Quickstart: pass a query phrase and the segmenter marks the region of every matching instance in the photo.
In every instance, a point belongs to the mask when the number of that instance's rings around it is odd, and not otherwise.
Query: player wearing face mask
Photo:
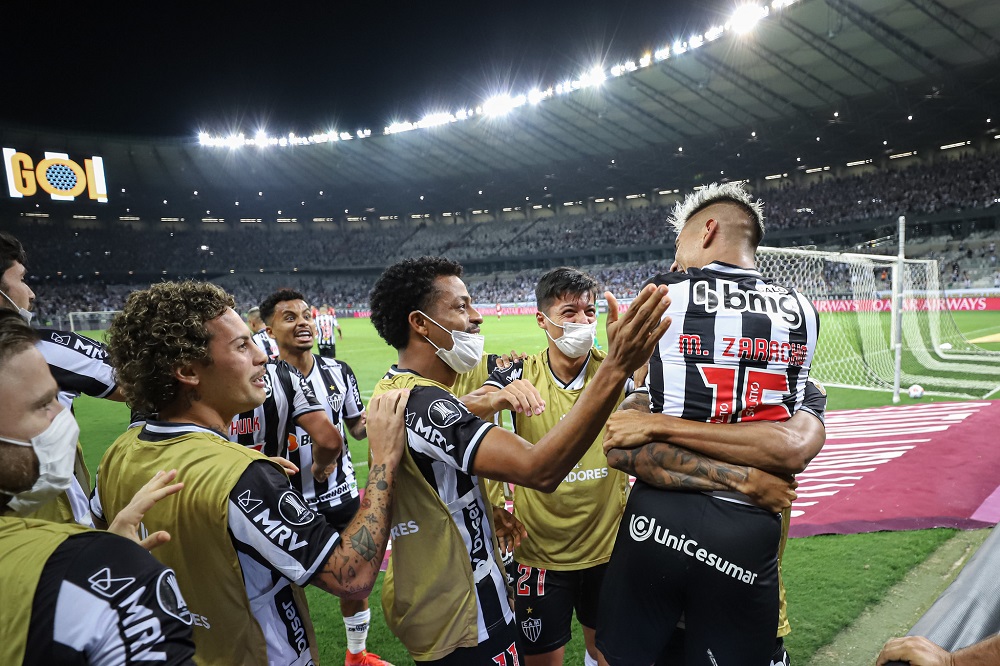
[[[563,664],[565,644],[571,639],[571,621],[574,608],[583,628],[586,647],[585,664],[597,664],[598,654],[594,644],[598,593],[626,500],[628,475],[608,467],[598,434],[579,462],[550,495],[521,485],[514,488],[514,515],[524,524],[527,534],[515,551],[515,608],[518,626],[518,646],[524,665]],[[498,390],[521,378],[536,387],[546,406],[544,413],[529,419],[513,413],[515,433],[536,444],[572,409],[606,357],[605,353],[592,348],[597,318],[597,282],[592,276],[572,268],[560,267],[543,274],[536,287],[537,325],[546,333],[547,348],[492,374],[485,384],[486,389]],[[618,396],[618,403],[636,389],[629,379]]]
[[[626,381],[646,360],[669,323],[661,318],[667,306],[666,289],[645,288],[619,320],[614,296],[608,320],[609,350],[605,361],[596,366],[575,405],[535,444],[482,418],[483,414],[464,405],[451,390],[459,373],[472,369],[483,357],[478,334],[482,318],[472,305],[459,264],[438,257],[405,260],[388,268],[378,280],[371,294],[372,322],[381,337],[398,351],[398,362],[375,388],[375,396],[394,388],[410,388],[410,400],[406,406],[407,446],[400,464],[398,492],[392,518],[393,550],[381,595],[387,623],[418,663],[469,666],[519,663],[518,637],[496,541],[497,529],[482,481],[488,478],[548,492],[554,492],[601,433],[605,420],[620,400]],[[506,409],[518,412],[518,418],[538,418],[547,408],[532,386],[517,380],[485,396],[493,412]]]
[[[112,368],[108,362],[106,349],[102,343],[68,331],[44,329],[38,331],[39,338],[37,345],[59,387],[58,402],[71,412],[74,399],[82,394],[117,401],[123,400]],[[27,284],[27,253],[19,241],[8,233],[0,232],[0,309],[15,310],[22,319],[30,324],[36,295]],[[94,527],[87,501],[91,486],[91,478],[83,457],[82,448],[78,447],[72,466],[70,483],[64,490],[43,504],[35,503],[31,517],[58,522],[76,522],[85,526]],[[11,504],[16,507],[20,504],[16,501]]]
[[[0,663],[121,665],[150,661],[167,664],[192,664],[191,616],[178,589],[173,571],[157,563],[142,546],[152,547],[170,538],[159,532],[140,544],[135,532],[144,513],[156,500],[180,489],[180,485],[167,486],[176,473],[159,474],[141,492],[112,528],[114,535],[77,526],[19,517],[64,492],[70,486],[79,429],[72,414],[57,402],[59,389],[36,345],[39,336],[14,311],[0,310],[0,370],[5,380],[0,386],[0,604],[5,620],[0,627]]]

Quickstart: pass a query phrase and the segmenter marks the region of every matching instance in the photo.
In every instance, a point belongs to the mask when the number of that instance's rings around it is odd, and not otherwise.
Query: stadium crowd
[[[601,213],[567,214],[530,220],[408,226],[375,226],[331,231],[266,229],[259,225],[244,225],[228,232],[184,231],[139,231],[128,228],[74,230],[73,235],[55,234],[46,225],[24,225],[17,233],[38,250],[32,256],[32,275],[39,277],[60,275],[80,279],[100,279],[99,273],[110,268],[192,276],[265,271],[320,270],[335,266],[379,267],[405,257],[429,254],[453,257],[460,261],[478,258],[532,255],[673,243],[672,233],[664,233],[668,209],[654,206],[611,210]],[[856,176],[825,179],[807,186],[775,188],[759,193],[768,205],[768,223],[771,230],[841,225],[864,220],[893,218],[901,214],[920,214],[990,208],[996,204],[1000,190],[1000,157],[989,155],[915,165],[905,169],[877,171]]]

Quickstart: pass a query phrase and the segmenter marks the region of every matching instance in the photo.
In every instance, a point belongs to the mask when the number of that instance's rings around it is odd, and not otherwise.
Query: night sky
[[[504,89],[525,92],[536,85],[554,85],[603,61],[606,69],[628,56],[636,59],[647,49],[698,33],[726,19],[736,0],[552,0],[484,2],[336,3],[286,2],[131,3],[132,8],[105,12],[99,3],[82,3],[77,14],[60,13],[55,5],[35,0],[19,11],[5,6],[4,67],[0,68],[0,124],[66,131],[145,136],[193,137],[200,130],[222,135],[237,127],[250,134],[263,125],[271,134],[369,128],[376,134],[393,120],[419,120],[425,113],[474,105]]]

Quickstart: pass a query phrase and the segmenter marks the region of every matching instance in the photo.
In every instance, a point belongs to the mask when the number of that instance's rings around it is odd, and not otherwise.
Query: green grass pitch
[[[788,542],[783,570],[788,593],[790,621],[794,630],[786,641],[793,660],[799,664],[807,663],[815,651],[830,641],[867,606],[880,600],[887,590],[954,533],[949,530],[930,530],[914,532],[811,537]],[[374,385],[395,360],[395,352],[379,338],[367,319],[341,318],[344,339],[337,342],[338,357],[349,364],[356,373],[366,401]],[[129,415],[126,405],[83,397],[75,403],[87,462],[91,470],[95,470],[105,449],[126,427]],[[542,349],[546,339],[531,316],[496,316],[486,312],[482,332],[486,338],[486,351],[498,353],[514,350],[531,353]],[[342,663],[346,640],[337,600],[311,587],[309,591],[310,606],[319,641],[323,664]],[[381,576],[371,597],[372,623],[368,643],[369,648],[397,665],[413,663],[402,646],[386,627],[380,609]],[[850,409],[891,404],[889,393],[830,389],[829,409]],[[1000,332],[1000,312],[956,313],[956,323],[972,337]],[[362,486],[366,478],[367,442],[349,442]],[[583,643],[579,626],[574,627],[574,640],[567,646],[566,663],[582,663]],[[601,345],[607,348],[603,324],[598,328]],[[1000,351],[1000,343],[983,346]]]

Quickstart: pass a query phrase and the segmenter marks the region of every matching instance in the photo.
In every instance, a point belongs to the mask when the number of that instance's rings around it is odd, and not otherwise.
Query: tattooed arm
[[[379,395],[372,399],[368,407],[367,425],[372,461],[366,488],[360,509],[354,519],[342,532],[340,541],[332,551],[327,561],[310,581],[314,585],[336,596],[352,599],[367,599],[379,572],[389,537],[393,494],[397,467],[403,452],[406,440],[404,418],[405,408],[409,395],[408,390],[396,390]]]
[[[798,485],[793,480],[773,475],[752,467],[722,462],[668,442],[651,442],[636,448],[626,449],[605,447],[609,466],[634,476],[655,487],[670,490],[703,491],[736,491],[746,495],[762,508],[776,512],[788,507],[795,498],[794,488]],[[640,413],[649,411],[648,397],[641,394],[632,394],[622,404],[619,410],[633,410]],[[716,424],[695,424],[710,428],[727,427]],[[711,434],[715,431],[703,431],[702,434]]]
[[[720,462],[675,445],[663,442],[653,442],[634,449],[610,449],[607,454],[609,466],[630,474],[657,488],[672,490],[703,491],[736,491],[746,495],[758,506],[776,513],[790,506],[796,496],[794,490],[797,484],[794,480],[778,477],[754,468]]]

